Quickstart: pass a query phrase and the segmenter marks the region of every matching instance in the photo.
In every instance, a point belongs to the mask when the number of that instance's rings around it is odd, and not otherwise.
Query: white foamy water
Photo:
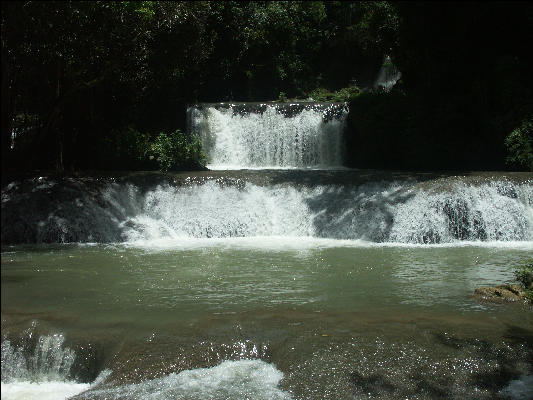
[[[245,244],[251,241],[260,246],[273,242],[284,247],[300,242],[333,246],[349,244],[327,240],[348,241],[360,246],[366,243],[423,244],[501,243],[526,245],[533,240],[533,187],[528,184],[515,184],[507,182],[494,182],[478,185],[468,185],[458,182],[447,184],[445,188],[434,187],[424,188],[417,184],[375,183],[357,186],[347,185],[316,186],[312,188],[277,185],[266,187],[248,184],[243,187],[221,186],[212,180],[204,184],[177,187],[161,186],[145,194],[140,213],[120,224],[127,243],[150,247],[195,246],[193,238],[207,239],[250,238],[239,242]]]
[[[125,247],[138,248],[149,251],[174,250],[191,250],[211,248],[246,249],[276,251],[307,250],[329,248],[417,248],[424,249],[470,247],[475,248],[488,248],[511,249],[527,251],[533,251],[533,241],[511,241],[507,242],[495,241],[488,242],[476,241],[461,241],[449,243],[427,244],[383,242],[378,243],[362,240],[327,239],[310,237],[255,236],[254,236],[249,237],[207,238],[195,238],[183,237],[175,239],[166,238],[130,241],[123,244]]]
[[[286,400],[291,399],[290,394],[281,390],[278,386],[284,374],[273,365],[260,360],[240,360],[238,361],[225,361],[215,367],[186,370],[179,373],[173,373],[163,377],[135,384],[131,384],[108,389],[93,390],[82,396],[86,399],[96,398],[137,400],[152,399],[167,400],[182,399],[195,400],[222,399],[243,400],[247,399],[262,400]]]
[[[329,167],[342,165],[342,137],[345,125],[347,110],[342,111],[338,117],[326,119],[326,114],[334,108],[344,107],[339,105],[320,106],[316,105],[305,106],[298,112],[292,112],[290,116],[284,115],[282,108],[288,105],[264,104],[259,111],[236,111],[233,105],[226,107],[209,106],[201,110],[196,108],[188,110],[192,133],[202,137],[208,160],[208,167],[212,169],[271,168]]]
[[[176,239],[184,237],[228,237],[261,236],[310,236],[313,232],[306,205],[300,192],[293,188],[280,188],[265,189],[251,184],[242,190],[236,187],[220,187],[216,182],[208,182],[203,185],[195,185],[175,188],[168,186],[160,187],[146,194],[144,202],[143,213],[126,222],[125,226],[130,228],[126,233],[128,240],[171,238]]]
[[[87,383],[78,383],[69,378],[70,369],[75,359],[75,354],[71,349],[63,347],[64,338],[61,334],[52,335],[39,337],[33,353],[27,354],[23,348],[13,346],[9,340],[4,340],[1,346],[2,368],[1,397],[4,400],[63,400],[87,390],[91,386]]]
[[[96,188],[68,182],[34,194],[39,199],[29,205],[26,190],[5,190],[6,203],[2,215],[2,236],[8,242],[73,242],[122,243],[158,246],[173,241],[172,248],[189,242],[194,239],[264,238],[267,242],[279,237],[286,238],[287,242],[325,240],[368,242],[382,244],[413,245],[424,244],[505,243],[533,241],[533,181],[516,182],[505,178],[489,180],[449,177],[419,182],[408,177],[397,181],[377,181],[359,184],[340,181],[313,185],[311,174],[303,174],[301,185],[296,174],[288,179],[284,175],[271,172],[265,185],[250,183],[241,178],[217,178],[206,176],[196,180],[147,186],[124,183],[98,184]],[[336,177],[336,172],[324,172],[319,182],[326,182],[327,174]],[[43,207],[42,202],[51,197],[58,199]],[[260,173],[243,173],[257,179]]]
[[[501,396],[506,399],[517,400],[529,400],[533,398],[533,375],[522,375],[517,379],[510,382],[500,393]]]
[[[378,75],[374,83],[374,89],[381,89],[389,92],[401,77],[401,73],[392,62],[389,56],[386,56],[385,60],[378,73]]]
[[[1,345],[2,363],[2,382],[23,381],[60,381],[67,378],[75,358],[75,354],[71,349],[63,347],[64,337],[60,333],[55,335],[43,336],[39,337],[34,350],[31,354],[20,347],[13,346],[9,340],[4,340]]]
[[[1,383],[1,399],[6,400],[65,400],[86,390],[90,387],[90,384],[71,382],[57,381],[41,382],[17,381],[10,383]]]

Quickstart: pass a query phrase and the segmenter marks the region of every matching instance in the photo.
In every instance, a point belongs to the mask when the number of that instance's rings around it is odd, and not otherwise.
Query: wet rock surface
[[[515,284],[505,284],[492,287],[481,287],[476,289],[474,293],[475,296],[484,300],[494,302],[509,302],[526,301],[526,293],[519,285]]]

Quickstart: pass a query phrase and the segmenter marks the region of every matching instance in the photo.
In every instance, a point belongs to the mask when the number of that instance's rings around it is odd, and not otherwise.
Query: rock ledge
[[[474,295],[488,301],[499,302],[507,302],[526,301],[526,293],[519,285],[515,284],[505,284],[492,287],[482,287],[475,289]]]

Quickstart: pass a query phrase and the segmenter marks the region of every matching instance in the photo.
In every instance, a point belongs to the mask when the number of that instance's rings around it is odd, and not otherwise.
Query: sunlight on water
[[[151,398],[155,395],[159,399],[163,400],[184,399],[194,400],[217,399],[226,399],[243,400],[247,399],[268,400],[290,400],[291,396],[278,388],[279,381],[283,378],[283,374],[272,365],[260,360],[240,360],[238,361],[225,361],[215,367],[189,370],[171,374],[160,378],[110,389],[94,390],[80,398],[87,399],[117,399],[121,398],[132,399],[144,399]]]
[[[72,350],[63,346],[65,338],[60,334],[39,337],[34,350],[30,352],[22,346],[13,346],[9,340],[3,340],[1,345],[2,369],[1,398],[5,400],[65,400],[88,389],[90,384],[77,382],[71,379],[70,371],[76,356]]]
[[[146,193],[141,212],[121,223],[126,242],[159,246],[166,241],[175,240],[177,246],[187,238],[270,237],[305,238],[356,240],[364,242],[418,244],[474,242],[504,242],[531,241],[533,237],[533,186],[526,184],[512,184],[503,182],[472,186],[451,182],[444,191],[432,186],[427,191],[413,184],[397,183],[375,183],[356,186],[316,186],[312,188],[279,186],[263,187],[248,183],[244,188],[228,186],[222,188],[212,180],[203,184],[182,187],[160,186]]]

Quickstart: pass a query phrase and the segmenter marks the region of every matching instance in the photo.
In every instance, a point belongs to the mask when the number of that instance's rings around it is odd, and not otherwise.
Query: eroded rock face
[[[515,284],[505,284],[492,287],[482,287],[475,289],[474,295],[484,300],[496,302],[507,302],[526,301],[526,293],[519,285]]]

